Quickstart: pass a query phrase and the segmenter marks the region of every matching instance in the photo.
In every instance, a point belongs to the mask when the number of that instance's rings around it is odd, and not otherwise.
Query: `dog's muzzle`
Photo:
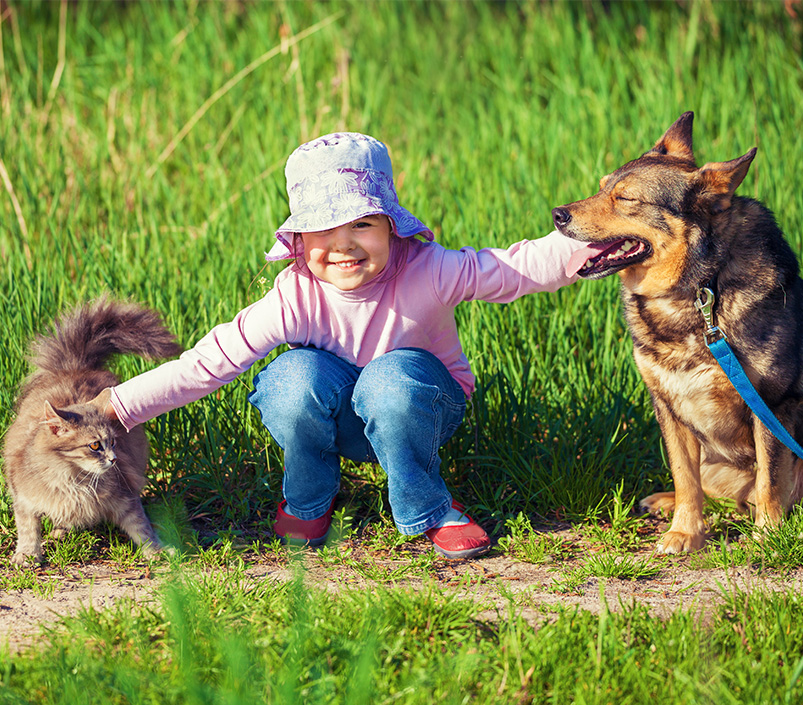
[[[557,207],[552,210],[552,215],[554,224],[558,227],[565,226],[570,222],[572,218],[571,213],[566,209],[561,207]]]

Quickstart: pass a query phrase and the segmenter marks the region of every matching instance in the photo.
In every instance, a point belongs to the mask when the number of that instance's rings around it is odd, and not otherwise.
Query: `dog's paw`
[[[753,540],[758,543],[763,543],[773,531],[779,528],[779,524],[770,522],[765,522],[760,524],[757,520],[754,528],[750,533]]]
[[[784,508],[776,504],[768,504],[763,506],[759,505],[756,509],[755,520],[755,524],[758,529],[764,532],[769,529],[777,528],[783,523],[785,516]]]
[[[657,516],[667,516],[675,510],[675,492],[663,492],[653,494],[646,497],[639,502],[639,507],[642,513],[648,513]]]
[[[687,553],[700,550],[705,545],[706,534],[692,534],[675,531],[669,531],[663,535],[656,549],[656,553],[665,555]]]

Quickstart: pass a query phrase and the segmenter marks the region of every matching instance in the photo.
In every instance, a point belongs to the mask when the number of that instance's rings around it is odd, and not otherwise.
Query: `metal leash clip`
[[[713,291],[706,287],[698,289],[697,296],[694,306],[702,314],[706,327],[704,333],[706,344],[709,345],[717,340],[728,338],[722,332],[714,323],[713,307],[715,302],[715,296]]]

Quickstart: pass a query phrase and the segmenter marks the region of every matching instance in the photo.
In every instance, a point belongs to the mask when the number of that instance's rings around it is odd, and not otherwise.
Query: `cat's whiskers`
[[[116,479],[119,486],[125,486],[126,489],[130,491],[134,491],[134,488],[132,488],[126,476],[115,462],[112,466],[111,470],[114,470]]]
[[[83,468],[81,474],[75,478],[77,480],[73,485],[74,490],[97,500],[98,496],[97,490],[100,480],[100,474]]]

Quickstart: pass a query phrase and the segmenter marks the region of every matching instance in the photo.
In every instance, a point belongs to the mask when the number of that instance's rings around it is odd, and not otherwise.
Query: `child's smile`
[[[346,271],[350,271],[355,269],[362,263],[366,261],[365,259],[354,259],[350,260],[338,261],[333,263],[340,269]]]
[[[344,291],[351,291],[369,282],[382,272],[389,258],[391,229],[388,217],[384,215],[370,215],[329,230],[301,233],[304,249],[304,259],[311,272],[317,277],[334,285]]]

